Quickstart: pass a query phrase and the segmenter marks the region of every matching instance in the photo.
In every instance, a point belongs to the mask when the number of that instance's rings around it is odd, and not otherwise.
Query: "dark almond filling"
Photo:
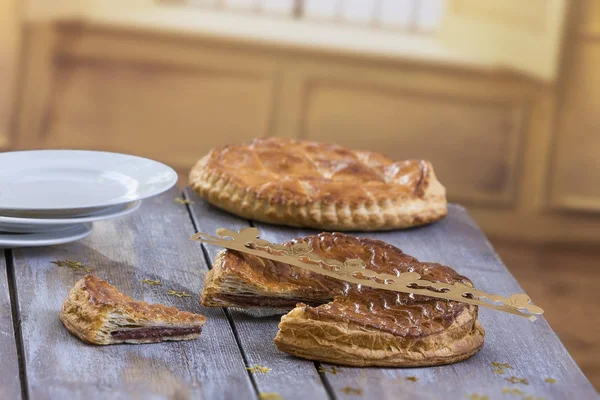
[[[237,295],[222,293],[214,296],[214,299],[225,301],[234,304],[239,307],[252,307],[256,306],[263,307],[272,307],[293,309],[298,303],[302,303],[317,306],[323,304],[323,302],[330,301],[330,299],[323,299],[323,301],[312,301],[311,299],[274,297],[266,296],[251,296]]]
[[[125,340],[131,340],[129,339],[137,340],[150,339],[159,340],[165,338],[184,336],[192,334],[200,334],[202,329],[201,327],[178,328],[158,327],[150,327],[146,328],[132,329],[115,331],[111,333],[111,336],[116,339]]]

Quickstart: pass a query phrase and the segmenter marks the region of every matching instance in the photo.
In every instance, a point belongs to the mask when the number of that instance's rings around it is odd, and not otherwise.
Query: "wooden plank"
[[[0,392],[4,398],[11,399],[21,399],[21,390],[19,369],[17,351],[17,346],[15,338],[8,276],[4,250],[0,249],[0,352],[2,361],[0,364]]]
[[[140,211],[119,220],[95,223],[93,235],[82,241],[62,246],[14,250],[14,272],[22,321],[22,333],[29,394],[30,399],[83,398],[94,399],[107,398],[199,398],[214,399],[257,398],[244,364],[243,358],[227,318],[222,309],[207,309],[199,306],[199,295],[207,267],[197,244],[189,240],[193,228],[186,207],[173,201],[179,193],[174,189],[164,195],[145,201]],[[94,273],[136,299],[176,306],[181,309],[206,315],[208,319],[201,337],[194,341],[141,345],[89,346],[72,337],[58,319],[58,313],[69,290],[85,273],[50,264],[57,259],[75,260],[95,269]],[[166,295],[168,289],[187,292],[192,296],[180,298]],[[147,286],[140,281],[146,278],[161,280],[163,286]]]
[[[399,392],[410,399],[452,398],[466,398],[474,393],[491,398],[497,398],[503,395],[503,389],[517,389],[527,394],[546,399],[563,399],[568,398],[597,399],[596,392],[545,320],[541,318],[534,323],[524,318],[482,309],[480,320],[487,332],[485,346],[480,353],[466,361],[453,365],[430,368],[395,369],[391,368],[339,368],[336,374],[326,373],[326,377],[335,394],[342,396],[346,387],[361,389],[363,398],[396,399]],[[473,280],[476,285],[486,291],[505,295],[523,292],[496,254],[488,241],[464,208],[450,204],[448,217],[438,223],[424,227],[401,231],[357,234],[383,240],[398,247],[421,260],[439,262],[451,266]],[[257,223],[262,238],[278,243],[317,232],[316,231],[279,227]],[[493,373],[491,365],[494,361],[510,364],[513,368],[501,375]],[[528,385],[512,384],[504,379],[512,376],[527,379]],[[556,383],[545,382],[546,377],[556,379]],[[418,381],[406,380],[414,376]]]
[[[273,369],[266,374],[258,373],[252,375],[260,393],[278,393],[283,399],[307,399],[316,400],[329,398],[313,362],[294,358],[277,350],[273,342],[275,336],[277,332],[280,316],[261,317],[259,318],[231,308],[229,312],[237,332],[238,338],[243,349],[249,366],[258,365]],[[211,206],[200,198],[188,187],[185,192],[187,198],[194,202],[190,207],[193,219],[198,230],[207,233],[214,234],[217,228],[223,227],[238,230],[249,226],[248,222]],[[207,245],[205,247],[211,260],[223,248]]]

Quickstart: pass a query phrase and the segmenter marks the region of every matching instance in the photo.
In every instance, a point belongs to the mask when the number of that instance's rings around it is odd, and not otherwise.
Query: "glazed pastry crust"
[[[71,289],[59,315],[60,319],[68,331],[86,343],[105,345],[120,343],[152,343],[164,340],[190,340],[199,337],[201,329],[206,320],[204,316],[178,310],[174,307],[135,301],[130,297],[120,292],[113,286],[101,279],[91,275],[86,275]],[[115,332],[132,331],[136,329],[175,329],[194,330],[198,332],[160,338],[152,337],[135,339],[129,338],[116,338],[111,335]]]
[[[301,304],[294,308],[294,303],[310,302],[315,305],[330,301],[332,296],[322,296],[318,299],[308,297],[302,292],[285,290],[267,291],[254,283],[245,281],[243,277],[227,274],[222,267],[224,252],[220,252],[215,261],[215,265],[206,278],[205,289],[202,294],[202,305],[210,307],[231,307],[244,308],[267,307],[280,309],[282,314],[293,308],[291,312],[283,316],[274,342],[280,351],[302,358],[342,365],[355,366],[410,367],[440,365],[461,361],[472,356],[480,350],[484,341],[484,331],[477,319],[477,307],[470,306],[445,330],[440,333],[418,338],[400,337],[377,329],[361,326],[348,322],[315,320],[306,311],[307,305]],[[252,304],[252,299],[259,299],[256,303]]]
[[[485,333],[477,318],[477,307],[471,306],[457,317],[449,327],[440,333],[417,338],[400,337],[386,332],[346,322],[315,320],[306,315],[306,305],[300,305],[283,317],[279,325],[279,330],[274,341],[279,350],[295,356],[312,360],[349,366],[412,367],[442,365],[458,362],[470,357],[479,351],[483,345]]]
[[[365,231],[398,229],[427,224],[443,218],[447,213],[445,189],[437,179],[430,162],[416,160],[395,162],[377,153],[350,150],[339,146],[280,138],[257,139],[246,145],[225,146],[213,149],[194,166],[189,177],[192,188],[213,205],[244,218],[275,224],[339,231]]]
[[[275,307],[291,312],[282,317],[275,343],[280,350],[299,357],[344,365],[361,366],[422,366],[452,363],[468,358],[481,349],[484,339],[484,331],[479,323],[477,306],[457,302],[361,287],[285,264],[225,249],[216,256],[213,268],[207,275],[201,302],[204,306],[248,308]],[[427,280],[446,283],[459,282],[471,286],[472,282],[449,267],[438,264],[421,262],[393,246],[378,240],[337,233],[322,233],[284,243],[284,247],[304,242],[319,256],[340,260],[359,257],[367,262],[366,269],[394,275],[413,270]]]

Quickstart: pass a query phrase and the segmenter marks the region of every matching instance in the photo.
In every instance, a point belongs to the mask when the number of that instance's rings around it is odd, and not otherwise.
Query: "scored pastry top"
[[[316,319],[349,321],[368,327],[391,333],[397,336],[412,337],[426,336],[442,331],[453,323],[456,317],[469,306],[463,303],[418,295],[381,290],[345,282],[286,264],[226,249],[221,259],[220,266],[224,275],[234,275],[275,295],[298,298],[317,307],[306,306],[305,311]],[[364,261],[368,270],[394,275],[407,272],[416,272],[427,281],[449,283],[459,282],[472,286],[470,281],[449,267],[434,263],[421,262],[391,245],[378,240],[353,236],[340,233],[321,233],[284,243],[284,247],[304,242],[320,257],[342,261],[359,258]]]
[[[255,192],[259,198],[268,199],[273,202],[285,204],[290,203],[301,205],[316,201],[327,203],[369,204],[392,198],[422,198],[431,180],[435,179],[430,162],[419,160],[414,160],[395,162],[382,155],[373,152],[352,150],[336,145],[274,137],[256,139],[248,144],[222,146],[214,149],[197,164],[196,168],[217,172],[239,185]]]

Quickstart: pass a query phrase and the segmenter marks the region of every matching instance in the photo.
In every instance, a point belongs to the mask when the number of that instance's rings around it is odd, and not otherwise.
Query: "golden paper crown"
[[[344,281],[379,289],[420,295],[471,304],[485,307],[526,317],[532,321],[536,320],[535,315],[543,315],[543,309],[531,303],[531,299],[526,294],[513,294],[507,298],[499,295],[489,294],[459,282],[451,283],[432,282],[424,279],[416,272],[406,272],[395,275],[379,273],[366,269],[366,263],[360,259],[348,259],[343,262],[333,259],[326,259],[313,252],[312,248],[306,243],[299,243],[288,246],[279,245],[259,238],[259,229],[251,227],[242,229],[238,232],[223,228],[216,229],[217,237],[202,233],[195,234],[192,239],[205,243],[215,245],[302,268],[318,274],[324,275]]]

